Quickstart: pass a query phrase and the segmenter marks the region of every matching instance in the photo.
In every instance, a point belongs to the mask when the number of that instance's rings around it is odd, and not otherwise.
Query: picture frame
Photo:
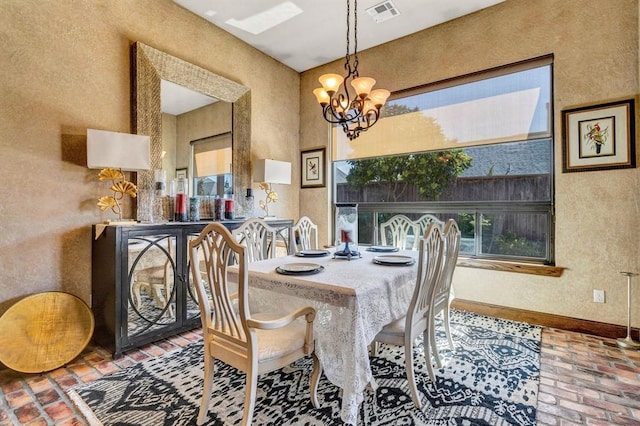
[[[326,187],[326,179],[325,175],[326,171],[325,160],[326,147],[302,151],[301,154],[301,188],[309,188]]]
[[[188,168],[177,168],[175,174],[176,179],[181,178],[188,179]]]
[[[635,102],[633,98],[624,100],[570,109],[562,111],[563,157],[563,173],[613,169],[636,168],[635,137]]]

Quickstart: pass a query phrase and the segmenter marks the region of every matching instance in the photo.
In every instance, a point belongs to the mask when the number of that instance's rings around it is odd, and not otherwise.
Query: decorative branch
[[[276,192],[272,190],[271,184],[264,182],[259,185],[260,189],[264,190],[266,194],[266,197],[264,201],[262,199],[259,203],[260,207],[265,211],[265,216],[269,216],[269,210],[268,212],[269,203],[274,203],[278,200],[278,196]]]
[[[110,168],[105,168],[100,171],[98,178],[101,181],[111,180],[112,184],[110,188],[113,193],[113,196],[104,196],[99,198],[97,205],[101,210],[111,209],[114,213],[118,214],[119,219],[122,220],[122,207],[120,202],[125,195],[129,195],[133,198],[136,198],[137,194],[137,186],[131,182],[125,180],[122,171]]]

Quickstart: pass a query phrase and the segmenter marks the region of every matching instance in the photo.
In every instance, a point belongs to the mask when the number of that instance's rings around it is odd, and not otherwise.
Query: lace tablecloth
[[[377,387],[369,363],[368,346],[383,326],[406,314],[414,288],[417,271],[417,262],[409,266],[386,266],[373,263],[374,256],[382,254],[361,250],[362,258],[349,260],[333,259],[331,255],[324,257],[304,258],[293,256],[281,257],[249,264],[250,303],[252,311],[278,311],[287,312],[301,306],[314,306],[318,312],[314,325],[316,350],[328,380],[343,389],[341,417],[345,423],[356,424],[359,404],[363,401],[363,392],[367,384]],[[276,272],[275,268],[282,265],[297,262],[316,263],[325,267],[319,274],[301,276],[283,275]],[[417,252],[407,251],[398,254],[411,256],[417,260]]]

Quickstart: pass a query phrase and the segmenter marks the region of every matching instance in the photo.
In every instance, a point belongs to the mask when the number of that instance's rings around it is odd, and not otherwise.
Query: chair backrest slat
[[[461,233],[455,220],[450,218],[445,225],[443,233],[445,240],[445,248],[442,260],[443,264],[441,276],[433,297],[435,309],[438,310],[442,309],[444,303],[449,303],[449,299],[451,291],[452,276],[455,269],[459,252],[461,240]]]
[[[418,235],[424,235],[429,224],[431,223],[435,223],[441,226],[444,226],[444,222],[432,214],[425,214],[413,222],[418,226]]]
[[[438,224],[433,223],[428,226],[423,238],[421,238],[418,245],[419,249],[418,272],[413,297],[408,311],[407,320],[407,327],[410,324],[417,324],[425,318],[430,308],[431,300],[431,296],[434,288],[438,283],[441,271],[444,243],[444,238],[441,230]]]
[[[318,249],[318,227],[312,222],[310,218],[306,216],[302,216],[292,228],[292,235],[293,239],[291,243],[291,249],[293,253],[297,249],[301,250]]]
[[[277,234],[276,229],[267,224],[263,219],[257,218],[253,218],[246,221],[232,232],[238,242],[246,247],[246,255],[249,263],[275,257],[276,251],[276,238]]]
[[[221,335],[240,344],[247,341],[246,318],[250,316],[247,301],[248,283],[246,274],[247,268],[247,260],[245,247],[237,243],[226,227],[218,223],[211,223],[204,228],[200,235],[189,242],[189,251],[192,280],[196,289],[203,327],[214,330],[216,334]],[[238,268],[237,290],[238,294],[238,314],[236,311],[232,296],[235,291],[230,285],[230,281],[228,275],[231,264]]]
[[[414,222],[405,215],[394,215],[388,220],[380,225],[380,233],[382,246],[383,245],[398,247],[400,249],[409,249],[417,247],[417,242],[420,236],[418,228]],[[409,238],[411,235],[414,239],[414,243],[409,243]]]

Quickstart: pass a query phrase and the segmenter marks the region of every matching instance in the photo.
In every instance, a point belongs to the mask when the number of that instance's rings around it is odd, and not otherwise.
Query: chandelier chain
[[[346,44],[345,69],[351,74],[350,59],[350,2],[351,1],[347,0],[347,4],[346,27]]]
[[[358,41],[357,37],[358,27],[358,16],[357,11],[358,9],[357,0],[354,0],[354,74],[357,78],[359,76],[358,71]]]

